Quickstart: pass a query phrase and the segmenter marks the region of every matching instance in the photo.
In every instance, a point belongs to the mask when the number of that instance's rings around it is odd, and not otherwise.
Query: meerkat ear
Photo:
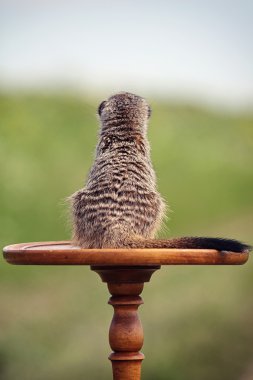
[[[148,106],[148,118],[150,118],[152,113],[152,110],[150,106]]]
[[[102,112],[102,111],[105,105],[106,101],[102,101],[98,108],[98,111],[97,111],[99,115],[100,117]]]

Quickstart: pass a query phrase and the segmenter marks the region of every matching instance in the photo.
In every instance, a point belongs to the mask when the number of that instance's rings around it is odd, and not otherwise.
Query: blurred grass
[[[82,186],[93,157],[97,134],[96,101],[68,94],[59,95],[23,94],[0,94],[0,170],[1,174],[0,203],[1,246],[17,242],[69,239],[70,233],[65,198]],[[253,116],[248,114],[231,115],[192,106],[152,101],[153,112],[149,130],[153,160],[158,179],[159,189],[171,208],[170,218],[161,235],[207,235],[232,237],[252,243],[253,211],[252,191],[253,187]],[[253,378],[253,305],[252,292],[253,280],[252,260],[244,267],[174,267],[164,268],[154,276],[150,284],[146,284],[144,294],[145,305],[140,312],[145,330],[145,344],[143,349],[147,359],[143,362],[143,379],[170,380],[214,380],[249,380]],[[111,378],[110,363],[105,360],[110,351],[107,341],[107,331],[113,311],[105,305],[108,297],[106,288],[87,267],[13,267],[0,260],[0,296],[1,302],[0,325],[0,379],[7,380],[25,379],[29,380],[88,379]]]

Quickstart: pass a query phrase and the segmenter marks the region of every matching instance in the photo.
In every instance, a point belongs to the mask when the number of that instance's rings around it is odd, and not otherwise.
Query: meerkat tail
[[[73,225],[73,244],[83,248],[167,248],[190,249],[214,249],[220,251],[243,252],[250,251],[250,247],[235,240],[198,237],[185,237],[166,240],[153,240],[152,237],[156,234],[165,211],[165,204],[156,187],[156,176],[151,162],[150,147],[147,137],[148,120],[151,114],[151,108],[144,98],[130,93],[124,92],[112,96],[102,102],[98,108],[98,113],[100,120],[100,130],[95,159],[88,175],[85,187],[74,193],[71,198]]]
[[[253,247],[251,247],[236,240],[230,239],[217,238],[201,237],[180,237],[166,240],[146,239],[136,239],[130,240],[126,242],[126,246],[130,248],[166,248],[189,249],[214,249],[220,251],[243,252],[249,251]]]

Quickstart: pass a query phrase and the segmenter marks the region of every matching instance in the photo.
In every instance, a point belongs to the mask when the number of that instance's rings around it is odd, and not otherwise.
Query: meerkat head
[[[149,105],[144,98],[127,92],[124,92],[113,95],[106,100],[101,103],[98,108],[98,114],[103,124],[104,123],[110,122],[111,125],[114,121],[118,124],[130,123],[134,126],[142,127],[146,125],[147,121],[151,114],[151,109]]]

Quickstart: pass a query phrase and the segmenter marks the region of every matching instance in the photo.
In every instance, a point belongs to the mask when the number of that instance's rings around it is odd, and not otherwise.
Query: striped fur
[[[248,247],[234,240],[207,238],[184,238],[165,240],[153,240],[154,236],[160,226],[165,213],[165,204],[156,187],[156,179],[150,158],[150,149],[146,134],[147,130],[147,124],[150,113],[150,107],[143,98],[129,93],[121,93],[113,96],[101,103],[98,110],[101,121],[101,125],[95,160],[88,176],[86,186],[71,196],[73,225],[73,241],[75,245],[86,248],[117,248],[121,247],[138,248],[213,248],[221,250],[240,251],[248,249]]]

